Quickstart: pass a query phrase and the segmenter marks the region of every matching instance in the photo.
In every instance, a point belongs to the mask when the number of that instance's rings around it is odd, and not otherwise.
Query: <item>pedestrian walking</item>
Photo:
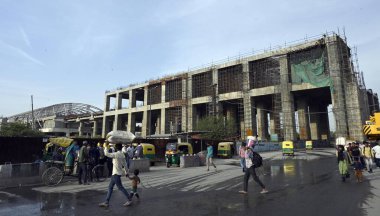
[[[348,154],[349,153],[345,152],[344,147],[343,145],[338,145],[337,159],[338,161],[339,172],[341,176],[343,182],[345,182],[346,178],[348,178],[349,177],[348,166],[349,163]]]
[[[375,161],[377,167],[380,168],[380,142],[378,142],[378,143],[375,147],[374,146],[372,150],[373,150]]]
[[[358,143],[354,143],[352,148],[351,153],[353,158],[355,174],[358,183],[362,182],[363,178],[363,176],[362,172],[364,167],[362,162],[361,159],[361,151],[360,151]]]
[[[364,142],[364,146],[365,145],[362,150],[362,154],[364,158],[364,159],[367,169],[368,172],[371,173],[374,171],[372,170],[373,164],[373,151],[371,147],[368,142]]]
[[[87,147],[88,145],[87,141],[83,141],[83,144],[78,153],[78,169],[79,167],[78,178],[79,184],[90,184],[88,183],[87,174],[88,170],[87,169],[88,157],[89,155]],[[82,180],[83,178],[83,182]]]
[[[133,177],[129,177],[128,173],[127,176],[132,182],[131,182],[132,184],[132,188],[131,195],[130,197],[132,201],[133,196],[136,196],[139,201],[140,199],[140,197],[137,191],[137,187],[141,182],[139,176],[138,178],[139,173],[139,169],[135,169],[134,171],[134,175]]]
[[[107,167],[108,171],[108,177],[111,177],[112,176],[112,172],[113,168],[112,158],[107,157],[107,156],[105,153]],[[115,152],[113,147],[108,147],[107,149],[108,153],[113,153]],[[109,146],[109,143],[106,139],[105,144],[107,146]]]
[[[124,194],[127,199],[127,202],[123,204],[125,205],[123,206],[128,206],[132,204],[130,195],[127,190],[123,187],[121,180],[121,176],[123,175],[127,177],[128,178],[126,167],[126,162],[125,157],[121,150],[122,150],[122,145],[120,144],[115,144],[116,152],[112,153],[109,153],[109,146],[106,142],[104,145],[104,150],[105,156],[112,159],[113,167],[112,172],[112,176],[108,187],[108,191],[105,202],[99,204],[100,207],[107,207],[109,206],[109,202],[113,191],[114,186],[116,185],[120,191]]]
[[[209,171],[209,169],[210,165],[214,166],[215,170],[216,171],[217,171],[217,167],[216,166],[213,162],[213,154],[214,156],[213,149],[213,145],[212,147],[211,143],[207,143],[207,154],[206,158],[207,162],[207,171]]]
[[[245,147],[245,155],[246,169],[244,175],[244,189],[240,191],[239,192],[239,193],[246,194],[248,193],[248,184],[249,178],[252,174],[254,181],[260,185],[262,189],[260,193],[264,194],[268,192],[268,191],[265,186],[259,178],[256,173],[256,168],[262,166],[262,159],[260,155],[256,152],[254,152],[252,148]]]
[[[135,158],[140,159],[138,158],[142,158],[144,157],[143,152],[143,148],[141,144],[142,143],[138,143],[138,144],[135,150]]]
[[[245,172],[245,150],[246,144],[247,143],[243,142],[240,147],[239,150],[240,164],[242,168],[242,171]]]
[[[89,150],[88,170],[89,177],[91,182],[93,181],[93,175],[92,170],[99,162],[100,152],[99,154],[98,148],[93,145],[95,144],[91,144]]]

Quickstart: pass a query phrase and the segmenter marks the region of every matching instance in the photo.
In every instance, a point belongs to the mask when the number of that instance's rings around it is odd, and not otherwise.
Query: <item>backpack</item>
[[[251,149],[252,153],[252,158],[251,158],[254,168],[257,168],[262,166],[263,164],[263,160],[261,156],[259,156],[261,155]]]

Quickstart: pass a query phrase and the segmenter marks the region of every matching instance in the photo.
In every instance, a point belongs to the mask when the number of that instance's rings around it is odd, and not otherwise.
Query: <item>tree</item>
[[[197,123],[196,130],[199,131],[208,131],[211,133],[206,133],[201,135],[202,138],[207,139],[213,139],[220,140],[228,138],[237,136],[238,134],[237,128],[236,124],[235,119],[231,118],[232,119],[226,119],[225,117],[221,116],[208,116],[199,120],[198,125]]]
[[[0,129],[0,136],[10,136],[14,137],[25,136],[41,136],[45,135],[41,132],[37,130],[34,130],[27,124],[19,122],[13,122],[9,123],[2,123]]]

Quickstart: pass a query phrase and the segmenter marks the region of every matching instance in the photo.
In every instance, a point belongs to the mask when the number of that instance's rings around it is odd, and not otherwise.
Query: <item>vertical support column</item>
[[[340,63],[340,54],[338,50],[338,43],[337,36],[334,36],[331,40],[327,42],[328,61],[329,65],[330,76],[333,82],[333,89],[331,92],[332,104],[332,108],[336,124],[336,137],[348,137],[348,128],[347,115],[346,111],[344,90],[342,80],[342,71]]]
[[[116,101],[116,108],[114,109],[119,110],[122,108],[122,94],[118,92],[117,94],[116,92],[116,99],[115,97]]]
[[[267,140],[268,134],[268,127],[267,112],[265,109],[264,103],[262,102],[257,102],[256,111],[257,109],[257,124],[258,128],[257,129],[257,133],[259,137],[259,139],[263,140]]]
[[[144,89],[144,108],[142,122],[142,137],[147,137],[149,128],[150,121],[148,112],[151,105],[148,105],[148,101],[151,102],[148,98],[149,94],[149,90],[148,86],[145,86]]]
[[[308,106],[306,98],[299,98],[297,101],[298,118],[299,132],[300,140],[309,140],[310,138],[310,125],[308,112]]]
[[[107,129],[107,117],[104,113],[103,117],[102,126],[102,137],[105,138]]]
[[[311,139],[314,140],[320,140],[320,134],[319,127],[320,121],[319,108],[318,110],[319,106],[314,104],[309,107],[310,115],[310,127]]]
[[[129,113],[128,116],[128,126],[127,130],[134,134],[135,134],[135,126],[136,128],[135,115],[133,113]]]
[[[161,126],[161,134],[165,134],[165,127],[166,119],[165,112],[165,108],[161,108],[161,124],[160,122]]]
[[[115,117],[114,126],[114,130],[121,130],[121,116],[118,114],[116,114]]]
[[[96,137],[97,135],[98,121],[95,119],[94,118],[93,124],[93,128],[92,137]]]
[[[104,107],[105,112],[109,111],[110,109],[110,98],[107,94],[105,97],[105,109]]]
[[[187,132],[189,132],[193,131],[193,114],[192,97],[192,81],[191,76],[187,76],[186,81],[187,79],[187,90],[186,88],[187,96]]]
[[[136,97],[135,93],[136,94],[134,90],[132,89],[133,90],[129,90],[129,108],[133,108],[136,107]]]
[[[187,126],[188,122],[187,120],[188,112],[187,106],[188,102],[187,93],[187,79],[185,78],[183,79],[182,80],[182,98],[183,102],[181,110],[181,131],[187,131]]]
[[[289,72],[288,61],[287,56],[284,56],[279,59],[280,65],[280,70],[281,82],[280,86],[281,90],[281,96],[282,110],[284,122],[284,139],[287,140],[295,140],[296,138],[295,122],[294,107],[294,98],[292,93],[291,92],[291,83],[289,83]]]
[[[83,136],[83,123],[81,120],[79,123],[79,129],[78,127],[79,135],[79,136]]]
[[[254,99],[250,95],[250,90],[249,79],[250,81],[249,72],[249,63],[247,62],[242,63],[243,69],[243,87],[242,91],[243,95],[243,100],[244,122],[244,130],[242,130],[242,132],[241,136],[244,140],[248,135],[252,136],[256,136],[257,134],[256,119],[256,110],[254,109],[255,105]]]
[[[166,85],[165,81],[163,81],[161,87],[161,103],[165,103],[166,97]]]

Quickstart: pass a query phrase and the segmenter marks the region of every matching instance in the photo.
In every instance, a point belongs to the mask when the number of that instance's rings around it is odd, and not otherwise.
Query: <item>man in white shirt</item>
[[[127,202],[123,205],[125,206],[129,206],[132,202],[130,198],[130,194],[128,192],[123,186],[121,182],[121,177],[122,175],[127,176],[127,166],[125,156],[122,152],[122,146],[121,144],[117,144],[115,145],[116,149],[116,153],[109,153],[109,147],[106,143],[104,146],[104,153],[108,158],[112,158],[113,167],[112,170],[112,175],[111,180],[109,184],[107,196],[105,202],[99,204],[100,207],[107,207],[109,206],[109,202],[115,185],[115,183],[119,190],[123,192],[127,199]]]
[[[379,142],[377,146],[376,144],[376,146],[372,148],[372,150],[374,153],[375,162],[378,168],[379,167],[380,169],[380,144]]]

